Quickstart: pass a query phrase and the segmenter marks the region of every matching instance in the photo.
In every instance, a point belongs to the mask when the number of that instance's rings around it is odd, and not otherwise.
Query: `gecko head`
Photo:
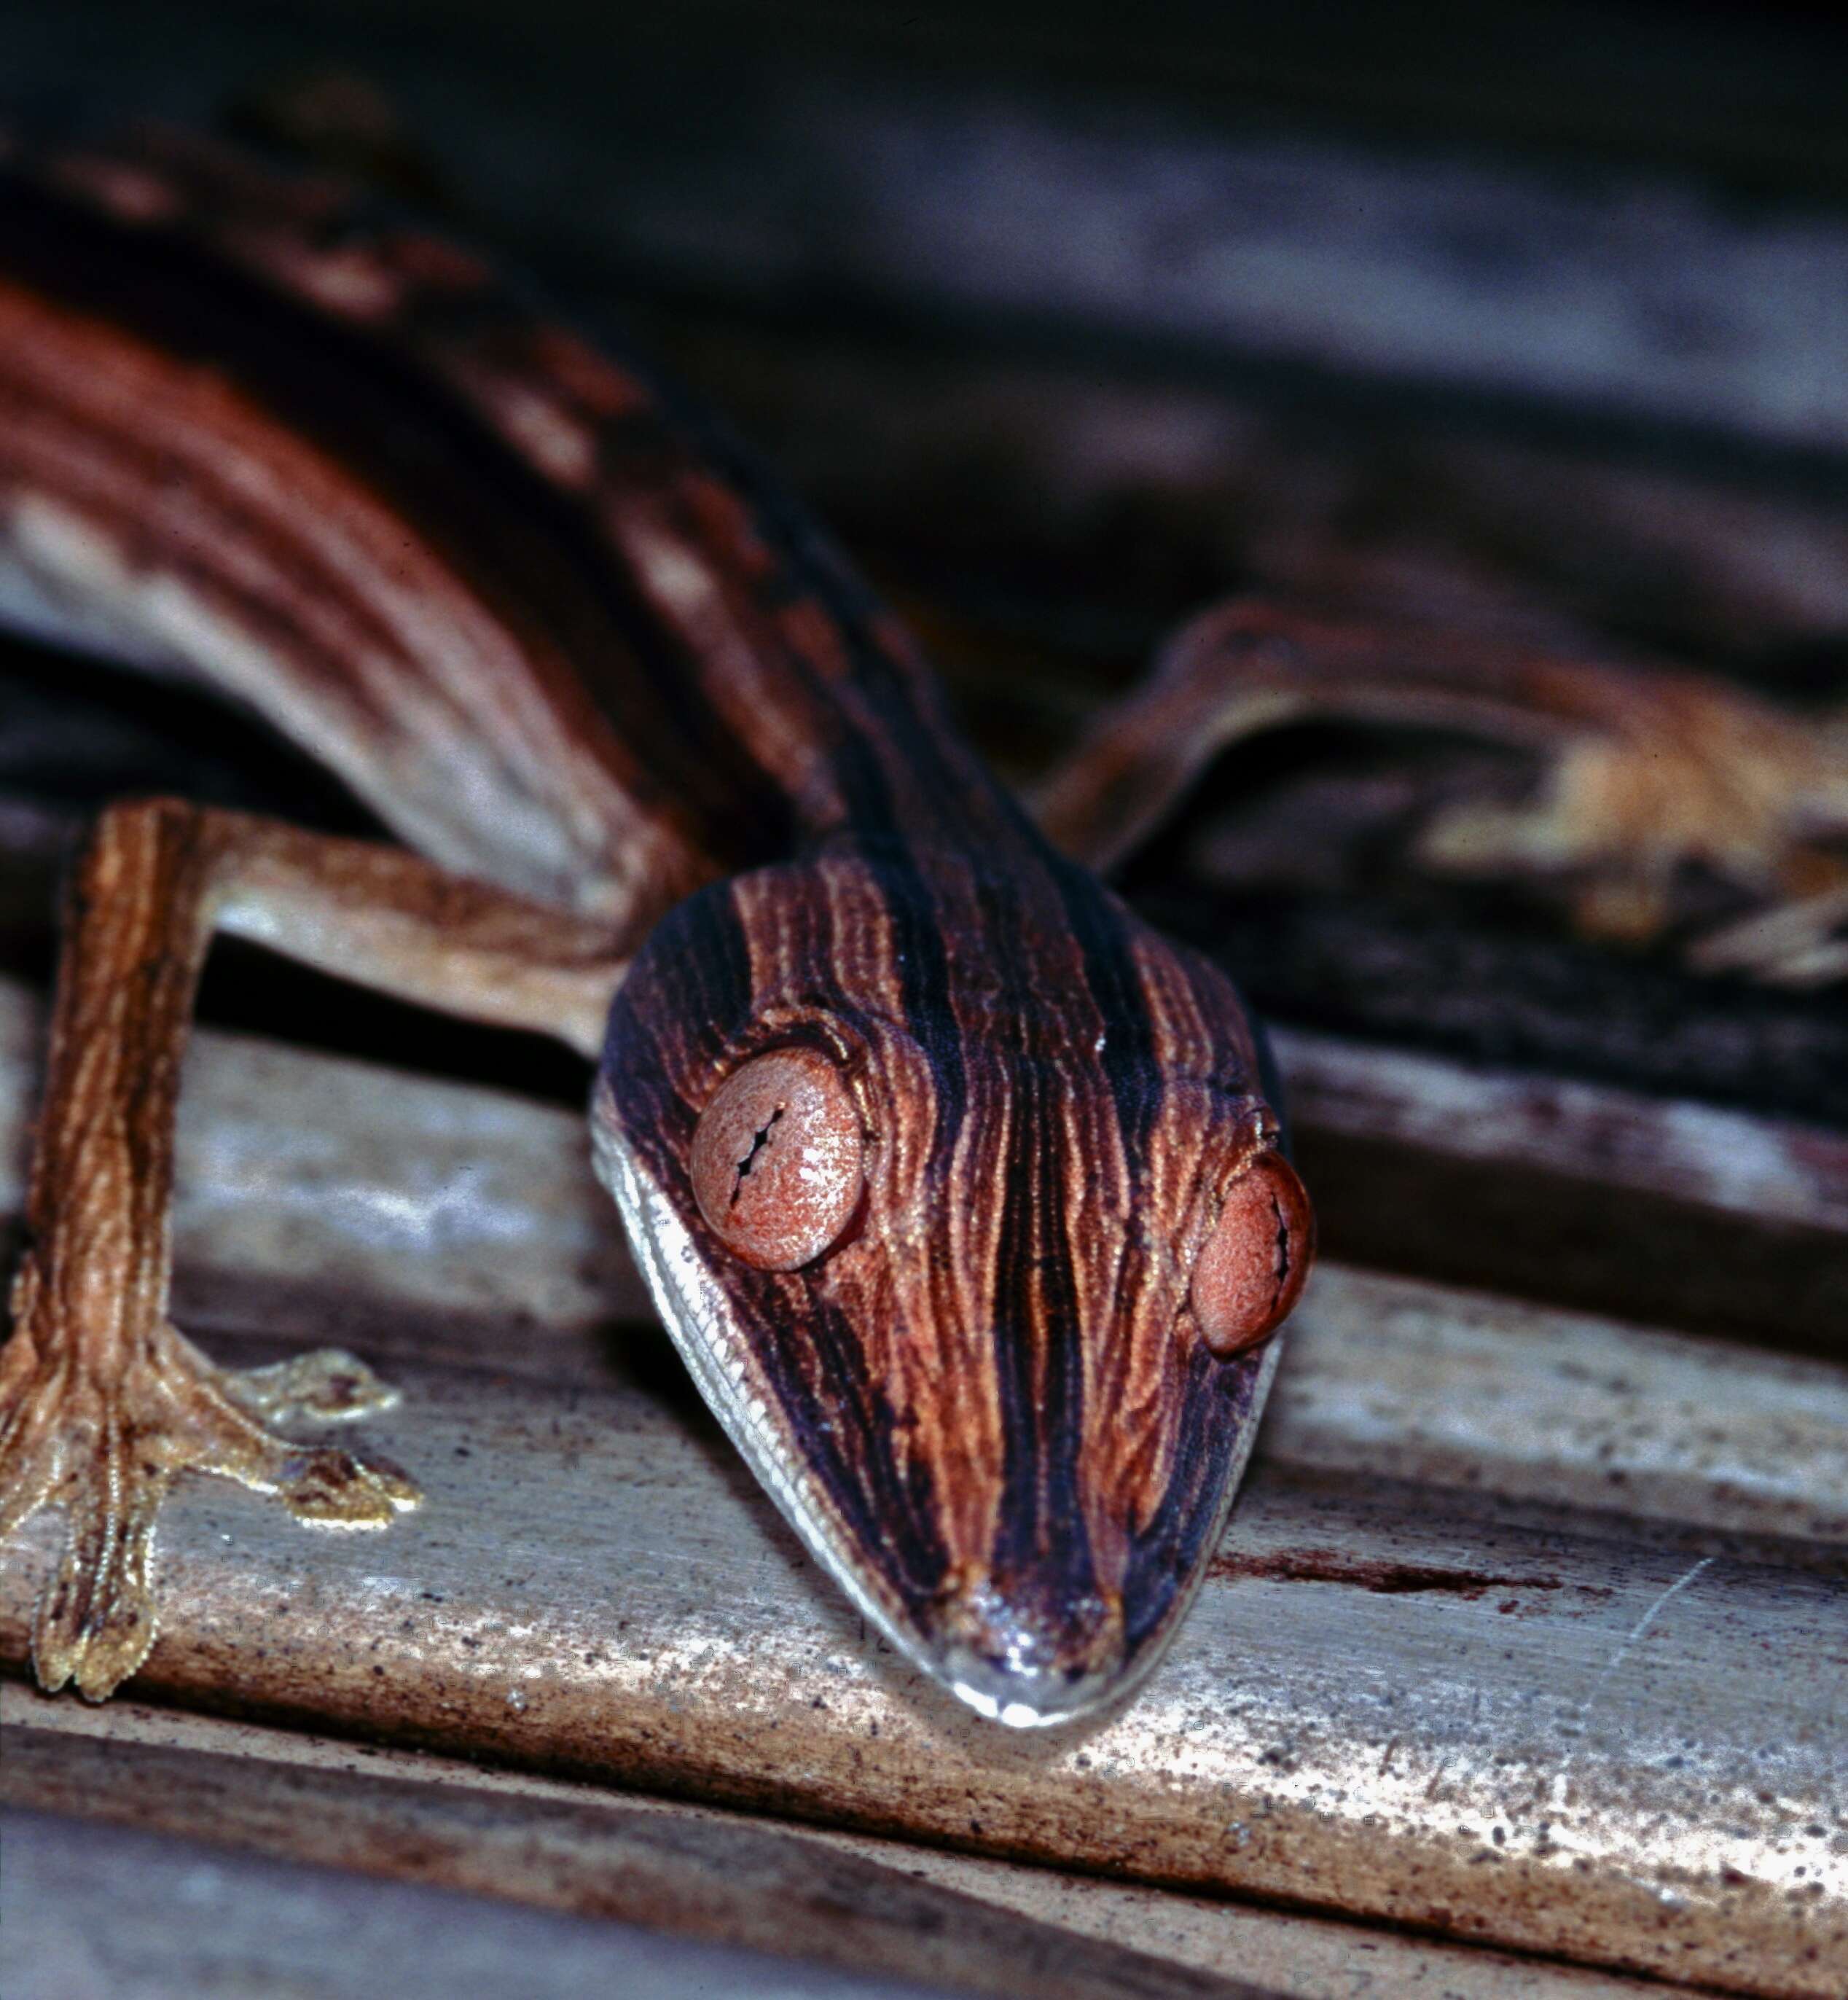
[[[1088,877],[1044,854],[994,880],[965,859],[882,860],[848,851],[739,876],[690,898],[657,926],[617,995],[593,1109],[596,1155],[659,1310],[708,1402],[816,1557],[900,1651],[983,1714],[1021,1726],[1081,1717],[1131,1686],[1156,1660],[1204,1573],[1247,1451],[1275,1352],[1267,1340],[1296,1300],[1312,1252],[1312,1217],[1258,1087],[1250,1030],[1223,976],[1141,925]]]

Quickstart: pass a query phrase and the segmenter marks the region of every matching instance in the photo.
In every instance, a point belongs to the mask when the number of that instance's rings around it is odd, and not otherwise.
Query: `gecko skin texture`
[[[472,253],[372,207],[339,183],[281,174],[192,137],[150,127],[102,137],[0,130],[0,619],[236,697],[335,771],[411,853],[400,869],[214,820],[192,895],[210,922],[442,1007],[553,1030],[588,1050],[613,988],[591,1106],[595,1156],[664,1323],[730,1438],[821,1564],[900,1654],[983,1715],[1016,1726],[1066,1721],[1124,1693],[1160,1657],[1218,1540],[1312,1252],[1313,1221],[1264,1092],[1254,1031],[1227,977],[1143,923],[1040,830],[959,735],[914,642],[747,454],[616,342],[572,331]],[[118,1652],[78,1685],[105,1693],[152,1642],[144,1565],[158,1492],[143,1497],[138,1571],[115,1578]],[[36,1436],[54,1437],[57,1345],[101,1343],[38,1307]],[[39,1202],[71,1300],[90,1297],[54,1186]],[[68,1560],[61,1657],[82,1655],[73,1602],[100,1597],[80,1547]],[[260,1484],[248,1439],[197,1462]],[[175,1064],[188,995],[149,1043]],[[184,857],[184,812],[140,829]],[[151,1330],[175,1382],[206,1367]],[[76,1445],[46,1457],[68,1486],[84,1475]],[[149,896],[194,878],[154,856]],[[151,1236],[144,1290],[161,1293],[164,1248]],[[88,1144],[78,1103],[62,1123],[73,1158]],[[106,924],[105,895],[72,922]]]

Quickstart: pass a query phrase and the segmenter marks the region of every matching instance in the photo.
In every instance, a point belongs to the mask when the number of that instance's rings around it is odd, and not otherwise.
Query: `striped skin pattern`
[[[616,998],[595,1113],[603,1166],[639,1242],[657,1246],[645,1268],[705,1390],[758,1472],[837,1575],[900,1646],[976,1702],[1023,1721],[1081,1712],[1137,1670],[1177,1616],[1219,1523],[1262,1386],[1266,1360],[1215,1361],[1194,1332],[1187,1301],[1189,1273],[1227,1184],[1270,1135],[1237,1004],[1220,974],[1164,945],[1082,875],[1022,837],[1012,852],[883,846],[847,836],[817,855],[730,880],[685,903],[656,929]],[[684,1165],[699,1109],[752,1054],[796,1040],[820,1047],[849,1075],[870,1145],[865,1215],[835,1250],[794,1273],[749,1270],[714,1241],[689,1193]]]
[[[1189,1283],[1231,1184],[1278,1144],[1249,1023],[1223,974],[1155,934],[1045,841],[955,734],[910,644],[809,525],[727,441],[631,361],[561,329],[469,255],[372,213],[338,187],[274,175],[193,141],[158,131],[47,145],[0,136],[0,463],[11,609],[137,664],[200,676],[250,702],[338,772],[399,836],[435,859],[566,908],[621,918],[640,946],[613,1009],[591,1112],[596,1157],[667,1326],[716,1413],[817,1557],[898,1649],[984,1714],[1022,1724],[1078,1715],[1131,1686],[1174,1628],[1222,1523],[1278,1355],[1275,1344],[1218,1359],[1195,1325]],[[865,1190],[839,1238],[797,1270],[761,1270],[732,1254],[695,1200],[688,1161],[702,1109],[753,1057],[795,1046],[820,1053],[849,1091],[864,1142]]]

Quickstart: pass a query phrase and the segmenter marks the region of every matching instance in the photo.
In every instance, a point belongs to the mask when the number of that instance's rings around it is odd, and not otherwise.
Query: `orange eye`
[[[717,1091],[701,1114],[691,1148],[690,1172],[695,1197],[708,1224],[736,1255],[760,1269],[789,1272],[810,1262],[834,1244],[855,1213],[865,1181],[865,1143],[858,1112],[837,1068],[818,1050],[796,1047],[775,1050],[747,1062]]]
[[[1302,1182],[1290,1165],[1278,1154],[1260,1154],[1228,1191],[1217,1223],[1199,1255],[1192,1277],[1191,1303],[1203,1339],[1216,1357],[1229,1359],[1257,1345],[1279,1326],[1295,1306],[1313,1259],[1315,1231],[1313,1214]]]

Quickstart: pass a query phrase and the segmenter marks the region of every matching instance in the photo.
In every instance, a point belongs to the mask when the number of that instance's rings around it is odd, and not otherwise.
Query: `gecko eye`
[[[748,1062],[716,1091],[700,1116],[691,1148],[690,1173],[695,1198],[708,1224],[736,1256],[762,1269],[790,1272],[813,1260],[834,1243],[855,1213],[865,1181],[865,1141],[858,1113],[838,1068],[817,1050],[792,1047],[765,1054]]]
[[[1201,1336],[1214,1356],[1226,1360],[1256,1346],[1280,1325],[1297,1301],[1314,1255],[1314,1218],[1306,1193],[1292,1167],[1278,1154],[1261,1153],[1230,1187],[1216,1224],[1196,1262],[1191,1283],[1191,1305]]]

